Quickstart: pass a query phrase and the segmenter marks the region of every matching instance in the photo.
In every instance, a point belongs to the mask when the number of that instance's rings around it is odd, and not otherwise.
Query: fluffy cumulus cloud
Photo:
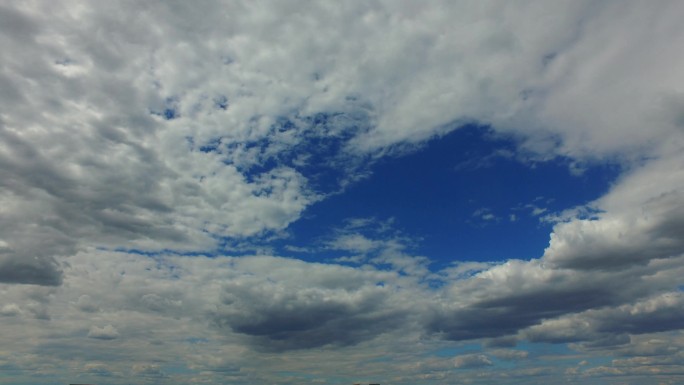
[[[453,2],[382,1],[372,2],[85,2],[65,1],[4,2],[0,7],[0,274],[2,334],[0,382],[46,383],[45,378],[115,383],[142,382],[199,383],[390,382],[544,383],[563,374],[573,382],[632,378],[637,383],[673,383],[684,374],[684,348],[681,282],[684,266],[684,54],[673,47],[684,38],[684,4],[674,1]],[[400,155],[470,122],[515,138],[515,159],[532,164],[562,157],[580,174],[586,165],[611,162],[623,172],[603,197],[545,218],[554,222],[548,246],[539,259],[461,263],[430,271],[429,256],[411,255],[408,237],[380,227],[372,232],[353,221],[316,246],[335,255],[326,264],[266,255],[235,257],[231,245],[256,245],[287,236],[287,230],[310,206],[369,176],[375,160]],[[550,357],[522,349],[533,343],[567,344],[582,358],[553,368]],[[517,367],[504,373],[497,369],[500,362]]]

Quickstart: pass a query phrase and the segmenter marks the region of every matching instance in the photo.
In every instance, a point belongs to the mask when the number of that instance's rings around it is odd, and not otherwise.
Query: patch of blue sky
[[[361,156],[349,154],[349,141],[368,129],[371,121],[370,108],[356,98],[351,97],[347,99],[348,106],[347,111],[325,112],[308,115],[298,112],[276,119],[269,129],[266,135],[239,141],[233,140],[224,141],[220,136],[200,143],[193,137],[186,138],[190,148],[203,152],[216,152],[225,155],[225,163],[235,165],[250,183],[279,167],[287,167],[295,169],[307,178],[310,188],[320,194],[329,194],[338,192],[350,179],[356,179],[366,163]],[[167,98],[163,108],[149,111],[154,115],[170,120],[179,117],[175,98]],[[228,99],[222,95],[213,99],[215,108],[226,109],[230,106]],[[247,162],[242,161],[240,154],[250,154]],[[257,124],[256,118],[253,123]]]
[[[509,259],[528,259],[540,257],[547,245],[552,224],[542,220],[543,216],[588,203],[604,194],[618,175],[620,169],[610,164],[588,165],[582,174],[572,173],[568,159],[557,158],[549,161],[532,163],[520,160],[516,155],[516,144],[513,139],[494,136],[488,127],[469,125],[432,140],[419,150],[407,155],[385,159],[372,166],[372,175],[349,186],[343,193],[331,196],[307,209],[301,218],[290,226],[292,238],[288,240],[290,247],[310,247],[312,240],[328,238],[332,230],[343,226],[346,219],[353,218],[375,218],[382,221],[392,218],[394,227],[403,234],[417,240],[414,252],[429,257],[440,268],[454,261],[497,261]],[[330,249],[323,254],[330,255]]]
[[[374,218],[381,222],[391,220],[397,232],[414,240],[408,249],[412,253],[429,257],[434,263],[432,268],[439,269],[455,261],[499,261],[509,259],[529,259],[539,257],[547,245],[552,223],[541,219],[545,216],[592,201],[605,193],[619,171],[616,166],[603,164],[588,165],[581,174],[572,173],[568,159],[558,158],[549,161],[532,163],[521,160],[516,153],[516,144],[513,139],[493,135],[489,128],[475,125],[465,126],[430,141],[415,152],[378,160],[374,163],[350,156],[346,151],[350,139],[367,127],[367,117],[362,113],[329,113],[278,119],[267,139],[224,146],[219,138],[202,144],[190,143],[203,152],[230,152],[241,146],[243,150],[255,149],[262,157],[261,162],[241,170],[249,182],[278,167],[285,166],[294,168],[306,177],[314,190],[328,196],[305,211],[299,220],[289,226],[290,238],[260,239],[224,239],[216,251],[204,251],[210,254],[226,251],[233,255],[248,254],[267,245],[281,255],[316,261],[329,261],[349,256],[349,251],[324,248],[324,243],[351,218]],[[282,152],[269,153],[269,147],[279,140],[279,136],[294,132],[298,135],[297,144]],[[359,179],[342,189],[344,181]],[[365,234],[372,239],[379,234]]]
[[[208,343],[209,341],[209,339],[200,337],[189,337],[182,340],[186,343],[191,345],[204,344]]]
[[[554,371],[559,372],[572,368],[581,368],[581,370],[585,370],[596,367],[605,366],[611,366],[615,356],[580,354],[565,344],[525,343],[520,343],[516,350],[524,350],[529,353],[528,357],[522,360],[506,362],[500,359],[492,359],[496,366],[502,369],[513,368],[520,368],[526,365],[532,365],[538,368],[542,366],[553,368]]]
[[[207,254],[207,252],[212,253],[214,251],[182,251],[171,249],[160,249],[148,250],[128,248],[117,248],[111,249],[103,247],[97,247],[98,250],[119,252],[120,253],[131,254],[149,257],[153,258],[165,255],[190,256],[203,256]]]
[[[205,152],[205,153],[218,151],[221,145],[221,139],[219,138],[215,138],[208,142],[200,146],[199,146],[198,150],[201,152]]]
[[[294,168],[305,176],[314,190],[321,193],[327,193],[336,192],[340,186],[359,165],[354,158],[345,153],[348,142],[360,132],[366,129],[368,118],[362,113],[319,113],[309,116],[303,116],[297,115],[292,118],[281,118],[274,127],[276,141],[279,135],[298,128],[298,143],[285,151],[278,154],[277,163]],[[263,172],[263,169],[255,168],[251,172]]]
[[[178,108],[178,99],[174,97],[169,97],[164,100],[164,105],[157,109],[150,109],[150,114],[154,115],[159,116],[166,120],[172,120],[180,117],[180,112]]]

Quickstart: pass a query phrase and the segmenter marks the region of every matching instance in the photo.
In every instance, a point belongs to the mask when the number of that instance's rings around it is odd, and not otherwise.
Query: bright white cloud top
[[[684,3],[676,1],[437,2],[403,1],[350,2],[246,1],[154,2],[11,1],[0,5],[0,294],[0,382],[17,384],[240,383],[462,383],[544,384],[561,379],[569,383],[681,384],[684,368],[684,54],[678,47],[684,39]],[[448,167],[496,168],[500,158],[531,170],[546,164],[561,165],[578,180],[591,168],[609,165],[620,172],[603,195],[569,205],[573,191],[554,198],[561,207],[544,207],[541,200],[524,202],[505,213],[483,205],[452,221],[481,222],[472,228],[528,217],[552,226],[547,247],[520,259],[515,244],[501,246],[517,257],[466,260],[455,251],[450,259],[414,252],[431,239],[401,231],[401,207],[387,217],[350,215],[335,222],[314,210],[375,176],[375,167],[425,151],[454,133],[483,126],[494,141],[504,137],[510,147]],[[417,188],[415,207],[437,205],[437,191]],[[307,220],[323,233],[308,235],[292,227]],[[474,191],[487,189],[470,179]],[[498,243],[495,235],[481,246]]]

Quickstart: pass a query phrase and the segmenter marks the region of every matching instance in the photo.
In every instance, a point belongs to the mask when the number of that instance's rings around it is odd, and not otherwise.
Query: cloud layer
[[[381,2],[88,2],[66,1],[12,2],[0,6],[0,49],[4,52],[0,75],[0,270],[3,381],[108,377],[110,383],[127,383],[131,374],[142,381],[285,383],[307,381],[371,381],[406,383],[420,381],[485,383],[503,377],[496,364],[506,360],[519,366],[505,374],[510,383],[557,378],[557,371],[523,348],[505,350],[520,342],[568,344],[583,358],[563,367],[569,380],[579,381],[660,373],[663,384],[684,375],[681,279],[684,263],[684,54],[672,47],[684,39],[684,6],[677,1],[641,2]],[[563,157],[579,174],[586,165],[611,162],[623,171],[604,197],[544,218],[555,224],[542,258],[474,263],[462,262],[431,272],[428,256],[412,255],[404,237],[382,228],[390,225],[367,219],[380,230],[369,232],[352,223],[315,247],[352,254],[325,265],[263,254],[237,258],[231,245],[260,245],[280,236],[315,203],[372,174],[374,161],[416,150],[423,143],[469,123],[491,126],[495,133],[515,138],[517,159],[530,165]],[[482,342],[480,350],[449,351],[448,358],[440,351]],[[611,364],[593,364],[600,355],[615,357]],[[491,368],[478,377],[471,369]]]

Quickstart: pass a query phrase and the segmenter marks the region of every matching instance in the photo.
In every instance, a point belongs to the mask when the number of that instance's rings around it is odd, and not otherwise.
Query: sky
[[[0,383],[22,385],[84,383],[104,385],[155,384],[517,384],[670,385],[684,382],[684,52],[676,47],[684,40],[684,3],[677,1],[292,1],[38,1],[5,1],[0,4],[0,330]]]

